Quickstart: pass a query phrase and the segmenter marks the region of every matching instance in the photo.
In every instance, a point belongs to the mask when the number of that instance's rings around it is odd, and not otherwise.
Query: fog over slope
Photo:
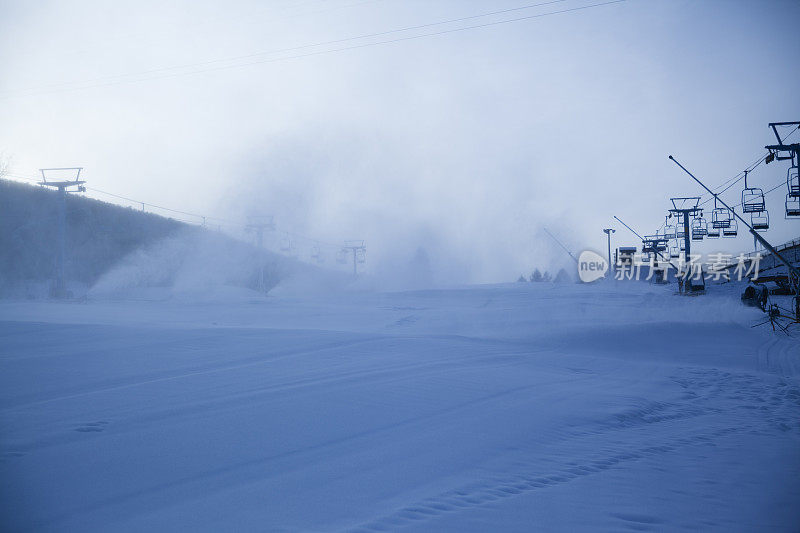
[[[67,198],[65,280],[74,297],[84,295],[102,297],[130,296],[169,297],[178,294],[218,294],[222,287],[268,292],[281,282],[287,282],[293,277],[304,276],[307,284],[331,283],[342,278],[341,274],[331,274],[263,249],[259,249],[219,232],[183,223],[175,220],[70,194]],[[0,291],[0,295],[8,297],[46,297],[54,275],[58,234],[57,193],[37,187],[0,180]]]

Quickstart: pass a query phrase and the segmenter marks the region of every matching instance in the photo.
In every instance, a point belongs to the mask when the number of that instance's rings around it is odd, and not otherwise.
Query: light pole
[[[602,231],[607,234],[608,248],[608,259],[609,271],[612,277],[614,276],[614,265],[612,261],[611,252],[610,235],[616,231],[612,228],[606,228]]]

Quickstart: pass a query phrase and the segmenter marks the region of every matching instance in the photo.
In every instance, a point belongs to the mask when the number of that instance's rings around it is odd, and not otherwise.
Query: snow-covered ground
[[[172,299],[168,301],[0,302],[0,513],[3,530],[72,531],[295,531],[299,530],[422,531],[798,531],[800,527],[800,341],[752,326],[763,315],[740,305],[735,286],[693,298],[672,295],[672,288],[629,283],[588,285],[518,284],[393,293],[354,292],[315,297],[217,295],[212,299]]]

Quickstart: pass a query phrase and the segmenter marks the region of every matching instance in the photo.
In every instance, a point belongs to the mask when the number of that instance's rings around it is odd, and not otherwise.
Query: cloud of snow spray
[[[442,284],[511,281],[537,267],[554,271],[562,267],[572,268],[571,259],[540,230],[542,221],[552,210],[536,206],[537,169],[528,156],[503,146],[493,146],[489,139],[483,145],[486,156],[478,167],[457,156],[471,145],[451,138],[445,150],[429,139],[372,130],[327,131],[321,126],[314,135],[304,132],[293,137],[268,140],[239,174],[251,176],[228,193],[225,203],[229,213],[273,214],[279,229],[286,229],[312,238],[293,237],[293,242],[301,255],[319,239],[323,254],[330,263],[343,239],[365,239],[367,247],[366,271],[379,288],[417,288]]]
[[[328,290],[343,286],[343,275],[334,273],[324,272],[286,257],[258,249],[214,231],[195,228],[186,228],[173,235],[140,248],[122,259],[95,283],[87,295],[100,298],[124,298],[133,297],[157,299],[175,298],[218,301],[228,298],[253,296],[268,291],[280,294],[297,294],[309,290],[324,288]]]

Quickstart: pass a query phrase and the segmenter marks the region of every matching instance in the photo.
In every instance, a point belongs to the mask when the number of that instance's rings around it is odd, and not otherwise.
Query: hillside
[[[160,216],[76,195],[69,195],[66,204],[66,246],[65,277],[68,289],[77,297],[96,289],[109,294],[132,289],[161,288],[207,288],[211,285],[225,285],[267,291],[298,268],[289,266],[292,261],[265,250],[260,250],[223,234]],[[0,181],[0,296],[37,298],[47,296],[55,271],[57,239],[57,192],[6,180]]]

